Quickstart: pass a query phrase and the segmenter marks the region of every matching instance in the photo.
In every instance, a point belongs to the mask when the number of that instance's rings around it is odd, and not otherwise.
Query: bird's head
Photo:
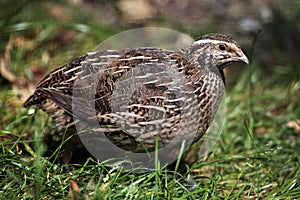
[[[196,39],[188,50],[187,53],[191,59],[193,56],[193,60],[197,62],[203,66],[207,66],[208,64],[212,64],[220,69],[221,71],[224,67],[233,62],[243,62],[247,64],[249,63],[249,61],[238,43],[228,36],[222,34],[218,34],[212,33],[214,34],[210,34],[204,35]]]

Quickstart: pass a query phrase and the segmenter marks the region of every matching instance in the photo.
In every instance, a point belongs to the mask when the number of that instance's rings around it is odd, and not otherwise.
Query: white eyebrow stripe
[[[194,42],[194,44],[198,44],[211,43],[215,44],[224,43],[229,46],[231,43],[230,43],[223,41],[218,40],[206,39],[202,39],[204,40],[199,40]]]

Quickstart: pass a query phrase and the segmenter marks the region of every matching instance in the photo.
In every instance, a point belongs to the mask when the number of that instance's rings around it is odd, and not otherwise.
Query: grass
[[[1,78],[0,105],[0,139],[1,143],[0,160],[0,199],[152,199],[297,199],[300,195],[300,133],[295,124],[299,121],[300,111],[299,101],[300,81],[299,75],[295,74],[298,66],[290,65],[271,65],[262,70],[255,61],[254,55],[251,66],[244,70],[234,86],[227,89],[226,105],[227,109],[226,122],[220,139],[208,158],[204,160],[198,160],[192,164],[180,167],[185,168],[187,172],[179,173],[180,168],[177,164],[175,170],[158,165],[156,171],[145,173],[132,173],[88,158],[82,165],[75,165],[75,169],[67,172],[64,167],[50,159],[58,155],[59,151],[54,151],[53,155],[45,156],[49,148],[43,141],[45,135],[52,131],[51,121],[42,111],[37,111],[34,115],[28,114],[29,110],[20,107],[23,101],[20,97],[24,92],[16,83],[12,84]],[[12,47],[9,51],[12,72],[18,76],[33,80],[33,74],[28,70],[28,66],[36,66],[48,71],[48,66],[56,66],[65,62],[71,57],[85,53],[101,40],[116,32],[106,27],[99,28],[92,22],[87,24],[79,20],[75,23],[59,23],[43,18],[42,22],[26,23],[17,20],[11,25],[7,36],[13,41]],[[66,27],[77,33],[73,39],[61,46],[55,37],[63,34]],[[15,41],[21,41],[23,45],[19,46]],[[22,31],[18,30],[21,23]]]
[[[47,120],[47,116],[41,112],[36,113],[36,117],[27,114],[27,110],[20,108],[20,102],[16,102],[14,90],[4,90],[0,92],[1,98],[2,121],[1,128],[1,160],[0,193],[1,199],[7,198],[40,199],[69,199],[70,181],[73,180],[81,189],[71,193],[71,197],[77,194],[80,198],[99,199],[238,199],[242,198],[255,199],[296,199],[300,194],[300,159],[299,155],[300,145],[299,133],[287,126],[288,121],[296,120],[300,113],[296,98],[299,94],[300,81],[293,80],[287,85],[278,85],[270,87],[274,82],[261,83],[262,72],[255,70],[252,75],[252,88],[249,87],[249,74],[245,71],[235,87],[227,91],[227,119],[221,138],[213,152],[207,160],[194,162],[183,175],[166,168],[159,168],[153,172],[137,174],[123,171],[119,168],[110,168],[104,164],[88,159],[85,164],[70,172],[65,172],[61,165],[50,162],[48,157],[42,157],[45,147],[40,137],[51,130],[51,124]]]

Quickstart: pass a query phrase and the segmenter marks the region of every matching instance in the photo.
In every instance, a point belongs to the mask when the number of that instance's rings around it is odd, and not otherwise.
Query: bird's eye
[[[226,50],[226,46],[224,44],[220,44],[219,47],[219,49],[223,51]]]

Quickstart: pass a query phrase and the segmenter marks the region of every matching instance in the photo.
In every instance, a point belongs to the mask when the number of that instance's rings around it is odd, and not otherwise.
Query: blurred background
[[[284,81],[288,78],[299,78],[299,70],[298,66],[300,50],[300,2],[296,0],[283,1],[273,0],[242,0],[223,1],[211,0],[112,0],[65,0],[53,1],[1,0],[0,15],[0,51],[2,63],[0,83],[2,87],[12,83],[18,88],[39,80],[42,75],[54,67],[60,65],[76,56],[82,55],[95,47],[98,43],[112,35],[128,29],[146,26],[155,26],[168,28],[185,33],[193,37],[212,32],[224,33],[231,36],[242,45],[251,61],[264,72],[264,76],[282,75],[286,77],[273,77],[274,81],[279,79]],[[245,69],[244,65],[242,68],[232,67],[233,75]],[[229,76],[229,84],[238,79],[234,76]]]
[[[300,1],[296,0],[283,1],[273,0],[233,0],[229,1],[205,0],[118,0],[111,1],[105,0],[59,0],[55,1],[21,0],[1,0],[0,13],[0,69],[1,101],[0,106],[1,116],[0,128],[5,129],[19,111],[22,103],[45,73],[77,56],[83,55],[94,48],[98,44],[111,36],[126,30],[139,27],[150,26],[169,28],[187,34],[194,38],[206,33],[217,32],[229,35],[241,44],[250,61],[250,66],[237,63],[227,69],[227,91],[237,92],[231,96],[238,102],[232,104],[251,101],[244,108],[250,112],[250,119],[259,121],[251,124],[257,129],[260,119],[269,118],[285,117],[284,124],[292,123],[292,128],[299,132],[299,88],[300,70],[299,66],[300,44]],[[264,132],[270,130],[264,127],[259,131]],[[228,109],[234,109],[229,102]],[[244,110],[243,106],[239,111]]]
[[[202,188],[206,185],[210,195],[221,194],[220,199],[259,199],[263,197],[287,199],[294,199],[299,196],[300,166],[300,47],[300,0],[144,0],[42,0],[0,0],[0,140],[1,148],[0,179],[7,181],[0,185],[11,198],[18,195],[35,193],[38,197],[41,191],[48,197],[56,194],[58,199],[68,195],[69,175],[64,178],[57,176],[56,166],[47,162],[47,158],[39,160],[46,150],[50,149],[52,139],[45,147],[39,142],[42,135],[55,132],[48,116],[41,111],[22,108],[22,103],[32,93],[36,84],[44,74],[78,56],[86,54],[104,40],[120,32],[137,27],[153,26],[167,28],[187,34],[194,38],[206,33],[215,32],[226,34],[235,39],[242,47],[250,61],[250,65],[236,63],[226,69],[226,106],[227,112],[225,126],[216,147],[205,164],[200,161],[189,167],[194,179],[202,183],[199,194],[203,194]],[[151,191],[151,186],[147,185],[139,190],[142,195],[146,187],[152,194],[170,194],[166,192]],[[41,173],[46,168],[51,169],[55,176],[49,181],[47,172]],[[44,185],[52,180],[54,185],[60,183],[63,187],[57,186],[51,188]],[[86,180],[78,178],[83,175],[74,178],[85,186]],[[112,195],[109,190],[103,189],[101,193]],[[187,157],[197,157],[196,151]],[[19,186],[18,191],[13,187],[11,185]],[[186,184],[184,177],[180,184]],[[26,182],[22,179],[35,180]],[[208,198],[201,196],[194,199]],[[51,149],[56,152],[57,146]],[[124,189],[128,185],[125,180]],[[102,188],[111,187],[106,185]],[[31,114],[37,112],[36,116]],[[62,179],[67,181],[61,183]]]
[[[265,122],[265,118],[274,120],[280,126],[287,126],[298,133],[300,129],[299,123],[300,73],[299,63],[300,47],[300,2],[296,0],[283,1],[273,0],[233,0],[229,1],[205,0],[98,0],[59,0],[55,1],[21,0],[0,0],[0,89],[1,130],[7,129],[7,124],[14,123],[16,113],[23,112],[20,108],[25,99],[31,94],[37,82],[42,78],[44,74],[78,56],[83,55],[111,36],[126,30],[139,27],[152,26],[167,28],[187,34],[194,38],[206,33],[215,32],[229,35],[241,45],[250,61],[250,66],[237,63],[226,69],[227,90],[231,97],[227,103],[228,113],[233,113],[235,108],[239,110],[232,115],[228,115],[229,124],[227,128],[231,130],[230,120],[244,120],[252,126],[253,134],[260,133],[267,133],[274,134],[274,130]],[[232,124],[232,131],[243,129],[241,125]]]

